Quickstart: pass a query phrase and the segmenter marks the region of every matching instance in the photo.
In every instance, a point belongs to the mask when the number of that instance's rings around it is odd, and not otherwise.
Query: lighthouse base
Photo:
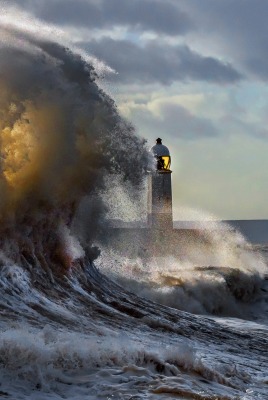
[[[148,227],[153,229],[162,230],[169,230],[173,228],[172,203],[171,173],[171,171],[158,171],[151,173],[148,177]]]

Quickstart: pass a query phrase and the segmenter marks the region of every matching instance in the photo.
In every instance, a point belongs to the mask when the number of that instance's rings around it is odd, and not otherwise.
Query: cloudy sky
[[[2,17],[11,9],[17,23],[28,21],[29,26],[39,21],[62,32],[71,43],[103,61],[115,72],[107,73],[103,86],[115,99],[122,114],[132,121],[140,135],[148,139],[148,144],[153,145],[155,138],[160,137],[170,149],[172,157],[174,212],[175,220],[184,216],[187,220],[191,215],[182,216],[179,210],[182,205],[214,214],[223,219],[247,219],[268,218],[268,45],[268,1],[262,0],[38,0],[0,0]]]

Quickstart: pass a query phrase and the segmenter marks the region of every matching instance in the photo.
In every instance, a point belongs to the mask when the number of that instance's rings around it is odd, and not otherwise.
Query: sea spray
[[[123,179],[138,187],[142,181],[148,158],[145,142],[136,135],[133,127],[119,116],[114,103],[98,86],[96,82],[97,75],[93,67],[78,54],[59,44],[37,35],[4,25],[0,28],[4,35],[0,43],[0,85],[1,89],[0,104],[1,202],[0,206],[2,246],[7,256],[15,261],[33,263],[37,264],[47,271],[59,268],[67,270],[78,257],[76,252],[67,250],[71,240],[66,240],[66,230],[75,227],[76,234],[87,248],[89,255],[92,241],[99,227],[99,222],[107,209],[97,192],[104,187],[105,177],[120,174]],[[95,215],[87,229],[81,222],[72,223],[85,196],[94,195],[98,199],[94,204],[90,201],[88,214]],[[80,257],[85,253],[80,249]],[[131,168],[135,160],[135,169]]]
[[[158,253],[153,254],[140,239],[139,234],[133,235],[128,234],[131,228],[127,228],[125,234],[120,235],[121,241],[112,240],[107,244],[102,245],[102,253],[96,263],[102,271],[121,285],[140,296],[170,307],[198,314],[242,317],[252,319],[258,317],[263,318],[263,306],[266,307],[262,300],[264,280],[267,273],[267,265],[262,254],[254,250],[241,233],[233,230],[228,224],[213,220],[203,211],[182,208],[181,212],[188,218],[194,215],[207,221],[211,219],[209,224],[201,221],[197,223],[194,232],[186,229],[177,231],[175,236],[170,232],[166,232],[165,240],[160,240],[158,244]],[[125,211],[130,218],[133,214],[130,207]],[[134,237],[140,244],[140,249],[133,243]],[[140,235],[144,234],[142,227]]]
[[[173,396],[202,399],[267,399],[267,386],[267,338],[261,325],[245,332],[237,322],[238,328],[223,325],[210,319],[172,309],[137,296],[111,280],[95,267],[92,261],[99,253],[92,245],[96,232],[107,227],[102,216],[111,210],[102,197],[107,181],[120,174],[120,183],[128,182],[140,188],[148,156],[143,141],[135,136],[133,128],[117,115],[115,104],[97,87],[95,70],[76,53],[37,34],[8,28],[0,47],[1,93],[0,97],[1,127],[1,184],[0,303],[1,307],[0,364],[1,396],[20,399],[68,398],[73,400],[109,398],[122,399],[155,399],[160,393],[162,398]],[[114,261],[110,258],[105,266],[107,272]],[[209,241],[201,240],[200,249]],[[154,278],[159,278],[159,271],[155,270]],[[135,215],[135,206],[130,212]],[[195,254],[194,243],[191,254]]]

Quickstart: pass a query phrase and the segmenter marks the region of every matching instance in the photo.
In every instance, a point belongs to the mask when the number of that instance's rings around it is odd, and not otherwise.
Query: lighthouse
[[[155,159],[154,169],[150,173],[148,177],[148,226],[155,230],[160,230],[164,231],[173,229],[172,201],[171,170],[170,171],[171,159],[169,149],[164,145],[162,143],[162,139],[158,138],[155,145],[150,149]]]

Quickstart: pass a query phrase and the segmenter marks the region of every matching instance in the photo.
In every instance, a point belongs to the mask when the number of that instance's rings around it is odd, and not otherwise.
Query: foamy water
[[[0,333],[0,397],[14,399],[179,399],[244,400],[267,399],[267,268],[264,249],[254,249],[246,243],[241,235],[230,233],[228,229],[214,229],[183,245],[175,254],[167,248],[164,257],[125,257],[116,246],[109,246],[111,231],[104,219],[123,209],[125,218],[129,220],[140,214],[144,198],[145,172],[152,161],[143,139],[138,137],[131,125],[120,117],[113,101],[98,86],[98,77],[88,58],[77,49],[72,51],[63,42],[57,43],[36,23],[31,30],[13,22],[16,18],[0,19],[0,152],[1,158],[0,181],[0,300],[1,310]],[[118,193],[116,199],[112,194],[115,187]]]
[[[120,399],[139,398],[165,398],[230,399],[265,399],[267,382],[266,352],[267,340],[267,324],[235,319],[213,319],[186,313],[153,303],[128,292],[102,275],[89,264],[85,271],[73,275],[63,282],[53,285],[39,281],[33,286],[28,275],[22,268],[16,267],[15,272],[8,268],[3,271],[1,282],[1,301],[2,315],[0,344],[2,393],[9,397],[41,399],[48,398],[103,399],[116,398]]]
[[[104,247],[101,255],[96,262],[100,270],[125,287],[141,296],[165,305],[182,310],[199,314],[230,316],[252,319],[259,313],[261,319],[266,317],[263,308],[267,307],[263,299],[264,291],[263,287],[267,273],[267,266],[264,252],[258,251],[249,243],[248,244],[240,233],[231,231],[228,226],[219,222],[214,222],[214,227],[212,231],[204,230],[203,236],[191,238],[187,236],[187,240],[179,241],[179,236],[169,233],[170,239],[164,242],[163,256],[151,256],[131,258],[121,254],[122,246],[118,249],[114,245]],[[125,247],[130,247],[132,243],[124,242]]]

